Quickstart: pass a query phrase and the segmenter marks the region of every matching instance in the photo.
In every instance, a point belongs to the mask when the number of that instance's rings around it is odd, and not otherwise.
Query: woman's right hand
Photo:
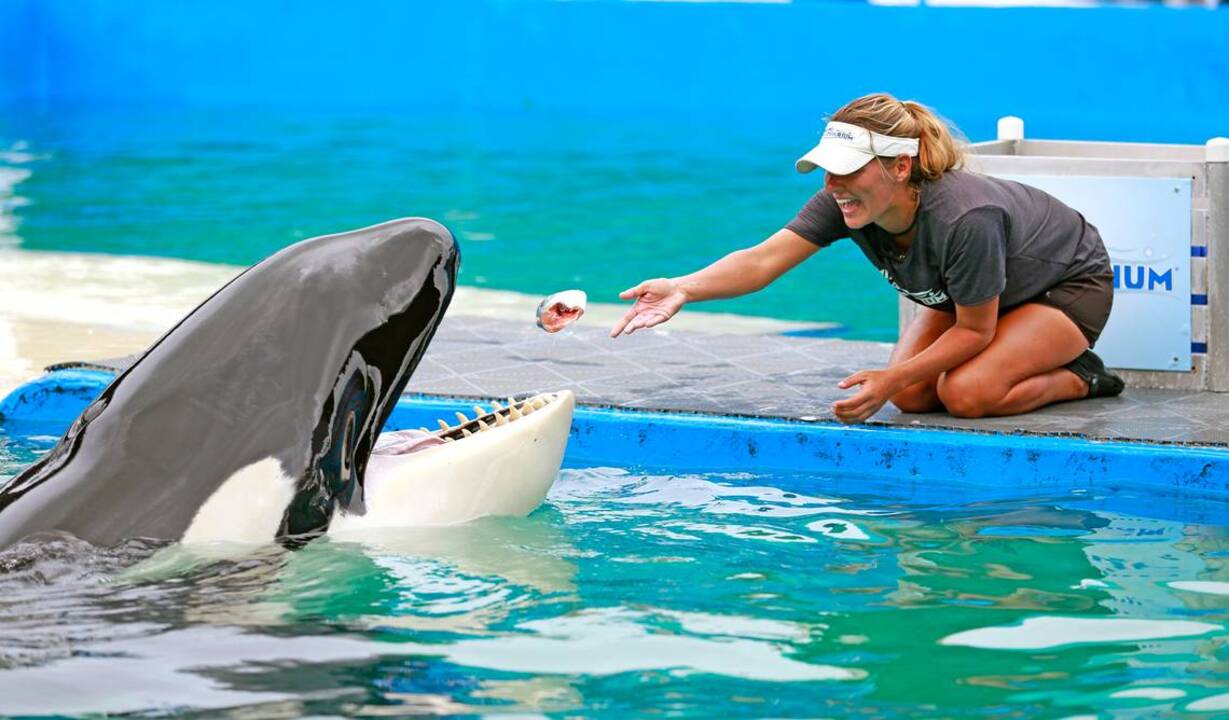
[[[681,309],[688,299],[677,281],[665,277],[642,282],[636,286],[620,293],[619,298],[626,300],[635,298],[636,302],[624,317],[616,323],[609,336],[613,338],[623,334],[630,334],[638,329],[653,327],[666,321],[672,317]]]

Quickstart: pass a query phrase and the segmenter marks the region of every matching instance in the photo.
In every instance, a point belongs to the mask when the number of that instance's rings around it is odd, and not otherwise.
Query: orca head
[[[353,291],[369,294],[369,300],[358,306],[358,314],[370,316],[363,331],[341,345],[333,368],[322,368],[327,380],[321,386],[323,396],[312,433],[309,459],[297,478],[297,492],[287,507],[276,535],[287,543],[324,533],[337,508],[359,516],[366,512],[364,480],[371,452],[381,431],[443,317],[454,288],[460,253],[450,233],[440,225],[419,218],[410,232],[372,233],[370,228],[342,247],[348,247],[347,262],[362,267],[348,269],[345,276],[365,278]]]
[[[326,531],[337,506],[360,515],[364,510],[363,478],[375,440],[442,319],[453,292],[460,254],[452,234],[438,222],[410,217],[350,232],[308,239],[285,248],[237,276],[160,338],[86,409],[52,451],[0,488],[0,548],[38,531],[60,530],[101,545],[136,537],[176,540],[228,540],[268,542],[278,537],[308,537]]]

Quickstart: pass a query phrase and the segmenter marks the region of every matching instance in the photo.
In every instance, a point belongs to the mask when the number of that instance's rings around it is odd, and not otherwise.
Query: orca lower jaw
[[[456,426],[440,420],[440,444],[408,454],[394,455],[372,454],[364,478],[366,513],[359,515],[337,510],[330,524],[329,534],[334,536],[372,528],[457,524],[488,516],[525,516],[541,504],[558,474],[570,432],[575,400],[572,392],[543,393],[506,406],[496,403],[489,413],[477,406],[478,416],[472,419],[459,412]]]

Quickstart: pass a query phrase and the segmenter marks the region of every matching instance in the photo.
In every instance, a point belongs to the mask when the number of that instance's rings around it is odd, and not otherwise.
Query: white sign
[[[1191,367],[1191,178],[1012,175],[997,175],[1039,188],[1074,208],[1098,229],[1110,256],[1114,274],[1114,302],[1109,321],[1095,348],[1109,367],[1139,370],[1189,371]]]

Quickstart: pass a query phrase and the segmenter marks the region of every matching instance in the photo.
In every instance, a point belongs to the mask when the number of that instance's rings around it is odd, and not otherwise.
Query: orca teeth
[[[437,420],[440,430],[435,433],[450,443],[471,436],[477,433],[510,423],[543,408],[555,399],[555,395],[551,393],[543,393],[538,395],[527,397],[518,403],[513,396],[509,398],[509,404],[505,406],[496,401],[492,401],[492,409],[489,413],[479,405],[472,406],[476,416],[472,421],[463,412],[455,411],[458,422],[457,426],[451,426],[443,419]]]

